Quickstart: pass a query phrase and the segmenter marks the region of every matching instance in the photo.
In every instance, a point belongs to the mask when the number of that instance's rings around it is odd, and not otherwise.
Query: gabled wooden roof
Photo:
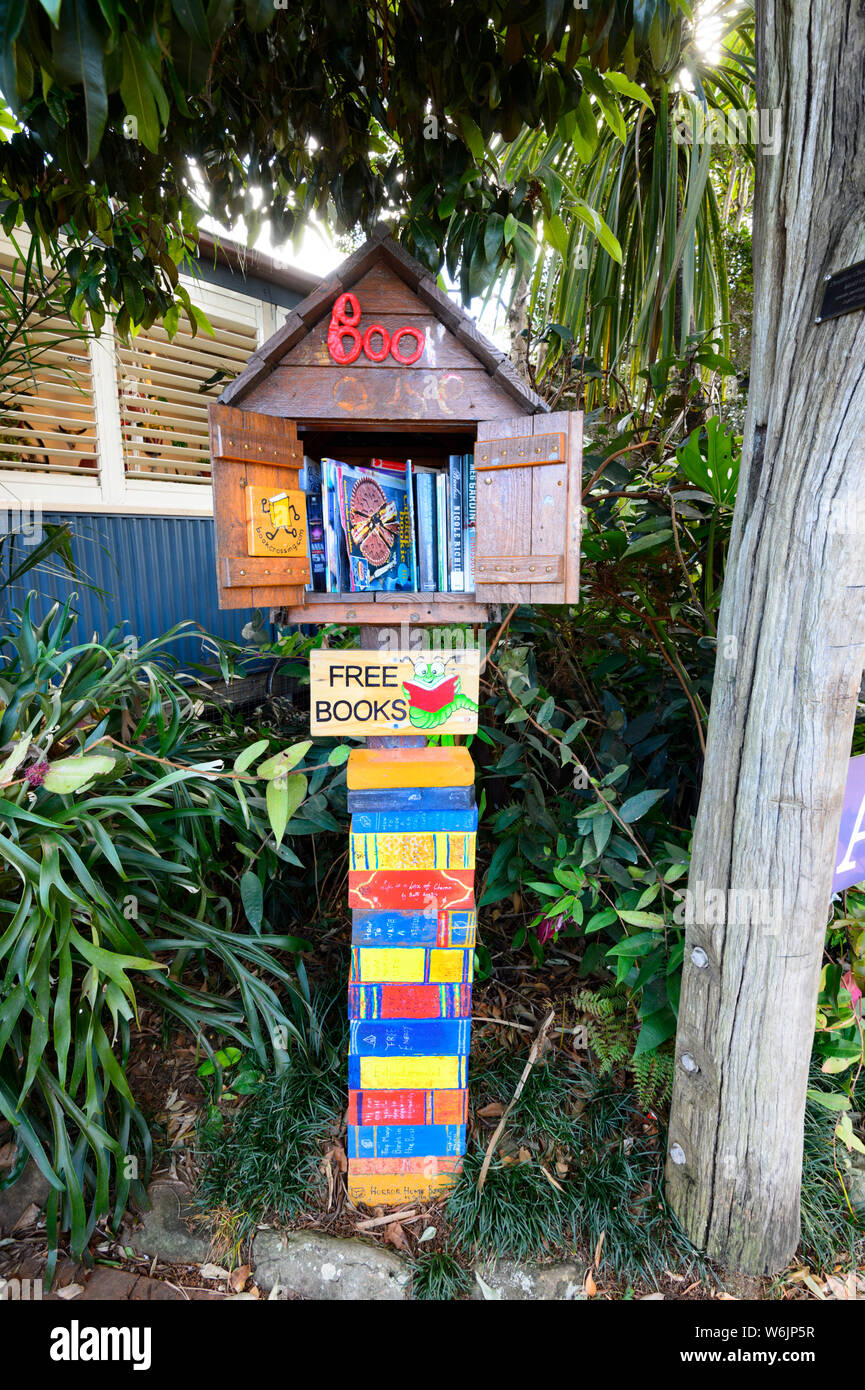
[[[450,415],[464,419],[494,418],[506,414],[533,414],[547,412],[548,406],[522,381],[505,354],[478,331],[470,317],[439,290],[432,275],[392,239],[386,226],[377,227],[370,240],[321,283],[288,315],[284,325],[252,355],[245,369],[227,387],[219,398],[222,404],[274,414],[292,414],[299,418],[333,418],[372,419],[372,405],[366,412],[350,403],[334,409],[331,391],[335,365],[326,358],[326,331],[335,299],[348,289],[359,293],[363,315],[362,327],[381,318],[388,302],[387,287],[395,278],[407,288],[389,299],[395,314],[418,312],[439,321],[440,343],[413,367],[400,369],[404,373],[422,371],[449,375],[453,389],[439,421]],[[404,411],[397,405],[391,418],[423,418],[416,405]],[[372,365],[359,359],[355,366],[367,369]],[[327,386],[320,385],[327,372]]]

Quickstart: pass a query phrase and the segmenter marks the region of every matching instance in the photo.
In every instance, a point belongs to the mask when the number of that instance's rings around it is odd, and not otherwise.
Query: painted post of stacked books
[[[351,1200],[374,1205],[425,1199],[453,1185],[461,1168],[465,1146],[472,973],[476,932],[474,874],[477,819],[473,763],[465,747],[356,749],[348,757],[348,803],[351,814],[349,896],[353,924],[349,1003],[350,1031],[348,1150],[348,1189]]]

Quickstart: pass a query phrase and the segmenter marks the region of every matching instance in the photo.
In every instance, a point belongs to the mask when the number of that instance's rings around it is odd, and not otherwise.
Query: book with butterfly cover
[[[413,587],[414,539],[408,504],[405,471],[400,475],[393,471],[336,464],[337,492],[341,524],[346,547],[350,591],[411,591]]]

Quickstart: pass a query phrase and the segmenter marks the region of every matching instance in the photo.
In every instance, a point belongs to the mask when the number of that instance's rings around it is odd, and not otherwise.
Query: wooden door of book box
[[[581,524],[582,416],[549,410],[518,378],[505,357],[438,288],[429,273],[380,231],[295,309],[210,410],[218,593],[220,607],[278,609],[281,622],[359,624],[366,649],[377,646],[375,629],[483,624],[512,604],[574,603],[578,597]],[[347,768],[350,833],[349,903],[352,913],[348,1143],[350,1199],[375,1206],[428,1198],[451,1186],[460,1170],[465,1141],[472,970],[477,920],[473,890],[477,817],[472,760],[465,746],[430,748],[418,734],[371,738],[350,753]],[[473,575],[438,568],[436,588],[369,588],[327,593],[313,589],[308,537],[322,459],[340,460],[347,474],[377,457],[435,476],[456,456],[473,459],[474,529],[467,527]],[[417,485],[409,468],[401,526],[420,547],[420,517],[410,515]],[[361,503],[350,527],[368,535]]]

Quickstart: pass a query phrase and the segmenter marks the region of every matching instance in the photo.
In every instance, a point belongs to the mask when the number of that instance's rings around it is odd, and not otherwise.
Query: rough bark
[[[798,1244],[804,1108],[819,975],[855,706],[865,649],[865,311],[816,325],[826,274],[865,258],[865,3],[861,0],[757,0],[758,107],[781,110],[782,140],[778,155],[758,155],[754,237],[755,269],[753,360],[745,445],[720,622],[706,762],[689,885],[699,918],[687,930],[667,1173],[668,1198],[692,1240],[724,1264],[751,1273],[772,1272],[786,1265]],[[724,892],[727,922],[700,908],[699,886]],[[730,890],[773,894],[764,904],[732,900]]]

